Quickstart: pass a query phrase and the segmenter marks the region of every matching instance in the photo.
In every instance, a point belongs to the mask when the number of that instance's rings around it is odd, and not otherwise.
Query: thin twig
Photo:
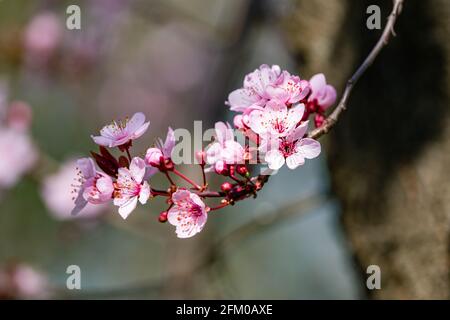
[[[393,8],[386,25],[380,38],[365,60],[348,81],[341,99],[337,106],[320,127],[315,129],[308,133],[308,137],[316,139],[329,132],[329,131],[337,122],[341,113],[347,108],[347,103],[353,87],[367,69],[374,61],[382,49],[387,45],[391,35],[395,35],[394,28],[397,18],[401,12],[402,8],[403,0],[393,0]]]

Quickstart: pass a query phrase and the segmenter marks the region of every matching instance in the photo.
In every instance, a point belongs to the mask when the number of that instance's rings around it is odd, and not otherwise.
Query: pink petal
[[[180,212],[178,206],[173,206],[168,212],[167,218],[169,223],[175,226],[177,226],[179,223],[178,217],[180,214]]]
[[[211,165],[214,164],[222,158],[222,152],[223,148],[221,144],[219,143],[213,143],[207,147],[206,152],[206,162]]]
[[[312,90],[312,94],[315,98],[316,93],[320,92],[326,85],[326,79],[324,75],[325,74],[320,73],[315,75],[310,79],[309,83]]]
[[[325,110],[326,109],[335,103],[337,95],[336,91],[334,87],[330,85],[326,85],[318,100],[319,105]]]
[[[145,181],[141,187],[141,190],[139,196],[139,202],[144,205],[146,203],[150,196],[150,188],[149,184]]]
[[[167,136],[164,145],[164,151],[163,149],[164,156],[170,158],[173,150],[175,146],[176,138],[175,140],[175,135],[173,129],[170,127],[169,126]]]
[[[197,194],[191,193],[190,194],[190,198],[192,201],[203,209],[205,208],[205,204]]]
[[[150,124],[150,122],[147,122],[145,123],[135,131],[134,132],[132,135],[132,139],[136,139],[140,137],[145,133],[148,128]]]
[[[101,136],[95,136],[91,135],[91,137],[96,144],[107,147],[111,147],[112,141],[110,138],[108,138]]]
[[[226,103],[230,105],[230,110],[233,111],[238,112],[242,112],[244,111],[253,104],[259,102],[260,98],[253,90],[247,89],[237,89],[230,93],[228,97],[228,103]]]
[[[305,160],[301,153],[296,153],[286,158],[286,163],[289,169],[293,169],[292,170],[305,163]]]
[[[134,157],[131,162],[130,167],[130,171],[132,176],[137,183],[141,183],[145,174],[146,168],[145,161],[142,159],[138,157]]]
[[[299,141],[297,145],[298,151],[299,152],[301,153],[303,157],[308,159],[312,159],[316,157],[320,154],[321,150],[321,146],[319,142],[313,139],[308,138],[304,138]]]
[[[130,199],[125,203],[121,206],[120,206],[118,211],[122,218],[125,219],[128,217],[131,212],[135,209],[137,205],[138,199],[137,197],[133,197]]]
[[[273,170],[277,170],[281,168],[285,162],[285,160],[283,156],[279,150],[271,150],[265,154],[265,160],[268,164],[269,168]]]
[[[145,120],[145,116],[142,112],[138,112],[133,115],[131,119],[127,122],[125,131],[132,135],[134,133],[144,125]]]
[[[303,121],[298,127],[294,129],[288,137],[289,141],[294,141],[303,138],[308,129],[308,127],[309,121]]]
[[[190,197],[190,193],[188,190],[184,189],[180,188],[182,189],[178,189],[175,193],[172,194],[172,200],[175,202],[179,202],[184,200]]]
[[[92,159],[90,158],[84,158],[77,160],[77,166],[80,170],[84,178],[87,179],[94,177],[96,175],[96,171],[94,163]]]

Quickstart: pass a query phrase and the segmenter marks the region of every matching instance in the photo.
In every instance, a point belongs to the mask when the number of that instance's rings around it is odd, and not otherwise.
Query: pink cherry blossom
[[[264,106],[267,101],[271,99],[271,95],[266,91],[269,86],[275,85],[281,73],[280,67],[276,65],[270,67],[264,64],[257,69],[245,76],[242,88],[235,90],[229,94],[226,104],[230,106],[230,110],[239,112],[243,112],[253,105]]]
[[[289,134],[289,132],[293,130],[303,117],[304,109],[305,109],[303,104],[299,104],[294,107],[288,109],[286,105],[276,100],[272,100],[267,103],[266,107],[254,110],[249,115],[249,124],[250,129],[263,137],[266,135],[271,135],[277,137],[283,137]]]
[[[316,74],[310,79],[311,93],[308,99],[308,102],[313,104],[319,108],[319,111],[324,111],[328,108],[335,103],[337,95],[334,87],[326,83],[326,77],[322,74]]]
[[[8,128],[0,127],[0,187],[9,188],[15,185],[24,174],[32,168],[38,158],[38,154],[35,146],[27,133],[13,128]]]
[[[114,201],[114,205],[119,206],[119,213],[125,220],[131,212],[135,209],[138,201],[142,204],[145,204],[150,196],[150,186],[144,179],[146,171],[146,166],[143,159],[136,157],[131,160],[130,168],[119,168],[117,181],[115,184]]]
[[[212,165],[219,161],[223,161],[227,164],[235,164],[244,162],[245,151],[243,147],[238,142],[234,140],[234,135],[233,130],[228,123],[220,122],[215,123],[216,140],[206,148],[206,163]]]
[[[302,100],[309,94],[310,90],[309,82],[305,80],[301,80],[298,76],[292,76],[288,71],[283,71],[276,84],[268,86],[266,90],[270,97],[279,101],[286,104],[294,104]]]
[[[50,12],[43,12],[34,17],[27,26],[24,35],[24,46],[26,50],[27,59],[30,64],[36,65],[40,65],[47,62],[52,55],[54,55],[57,48],[61,41],[63,33],[62,22],[57,14]]]
[[[42,273],[29,265],[21,263],[16,265],[9,266],[6,268],[0,269],[0,295],[10,296],[15,299],[41,299],[48,298],[50,291],[50,286],[47,277]]]
[[[149,126],[149,122],[145,122],[145,115],[140,112],[133,115],[131,119],[127,120],[124,122],[115,122],[102,128],[100,132],[100,136],[91,136],[95,143],[103,146],[110,147],[114,147],[124,145],[133,140],[137,139],[145,133]]]
[[[172,196],[173,205],[168,212],[168,216],[167,217],[170,224],[176,226],[176,233],[179,238],[188,238],[193,236],[201,231],[206,223],[207,219],[207,209],[204,203],[199,196],[185,189],[178,189]]]
[[[77,165],[80,170],[78,174],[80,185],[77,190],[78,194],[75,200],[75,207],[72,211],[73,216],[78,213],[86,206],[88,202],[92,204],[100,204],[105,203],[111,200],[114,189],[113,181],[109,176],[96,170],[94,162],[91,158],[82,158],[77,161]]]
[[[101,205],[88,203],[86,205],[83,209],[81,214],[77,215],[71,215],[74,205],[74,192],[79,192],[79,190],[73,190],[74,177],[77,177],[77,181],[75,182],[77,189],[81,187],[80,180],[79,182],[80,176],[76,176],[79,171],[77,161],[71,159],[63,163],[56,173],[49,175],[44,178],[41,190],[41,195],[44,202],[50,213],[54,218],[59,220],[82,219],[89,219],[94,218],[102,214],[107,207],[106,203]]]
[[[165,160],[171,159],[173,150],[175,146],[176,139],[175,138],[174,131],[169,127],[166,139],[164,143],[160,138],[157,143],[157,147],[149,148],[146,153],[145,160],[146,164],[155,167],[159,167]]]
[[[308,122],[306,121],[290,132],[288,136],[280,138],[268,137],[271,139],[263,141],[260,147],[261,152],[265,153],[265,160],[268,164],[269,168],[273,170],[278,170],[286,163],[289,169],[294,169],[305,163],[305,159],[312,159],[318,156],[322,150],[319,142],[313,139],[307,138],[303,138],[308,128]]]

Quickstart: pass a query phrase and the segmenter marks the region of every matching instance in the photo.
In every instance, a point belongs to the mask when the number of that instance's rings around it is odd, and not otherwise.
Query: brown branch
[[[394,28],[397,18],[401,12],[403,3],[403,0],[393,0],[393,8],[390,14],[386,25],[381,36],[376,44],[364,61],[348,81],[341,99],[337,106],[320,127],[315,129],[308,133],[308,137],[316,139],[329,132],[329,131],[337,122],[341,113],[347,108],[347,103],[351,92],[355,84],[374,61],[382,49],[387,45],[391,35],[395,35]]]

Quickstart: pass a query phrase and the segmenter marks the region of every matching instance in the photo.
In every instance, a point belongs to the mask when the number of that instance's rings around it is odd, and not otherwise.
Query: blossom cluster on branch
[[[176,227],[176,235],[181,238],[192,237],[204,228],[209,213],[250,197],[255,197],[269,178],[269,174],[252,175],[255,166],[263,164],[268,166],[270,170],[279,170],[285,163],[289,169],[294,169],[304,164],[306,159],[316,158],[322,152],[319,141],[306,137],[310,118],[314,118],[315,127],[321,126],[325,118],[325,112],[336,101],[336,91],[332,86],[327,84],[324,74],[315,75],[308,81],[293,75],[277,66],[262,65],[257,69],[245,76],[242,87],[230,93],[226,103],[232,111],[237,112],[233,121],[234,129],[238,130],[245,138],[245,143],[241,143],[236,140],[233,128],[228,122],[216,122],[214,140],[204,149],[196,151],[196,163],[202,173],[202,182],[194,181],[179,170],[178,165],[173,159],[173,152],[176,144],[175,131],[169,128],[165,141],[160,140],[146,151],[145,157],[132,156],[133,141],[141,137],[149,127],[144,114],[138,113],[123,121],[114,121],[101,129],[99,136],[91,136],[94,142],[99,145],[99,152],[91,152],[92,158],[84,158],[77,161],[79,171],[74,190],[75,207],[71,213],[77,214],[88,204],[102,204],[112,201],[121,216],[126,219],[139,203],[145,205],[150,198],[164,197],[169,208],[159,214],[159,221],[163,222],[167,221]],[[207,174],[217,174],[225,179],[218,190],[209,189]],[[151,177],[159,172],[167,178],[168,184],[167,188],[156,188],[151,182]],[[180,186],[174,182],[173,176],[179,176],[186,184]],[[209,205],[205,201],[212,198],[219,199],[219,204]],[[115,156],[110,152],[114,147],[120,151],[120,156]]]

